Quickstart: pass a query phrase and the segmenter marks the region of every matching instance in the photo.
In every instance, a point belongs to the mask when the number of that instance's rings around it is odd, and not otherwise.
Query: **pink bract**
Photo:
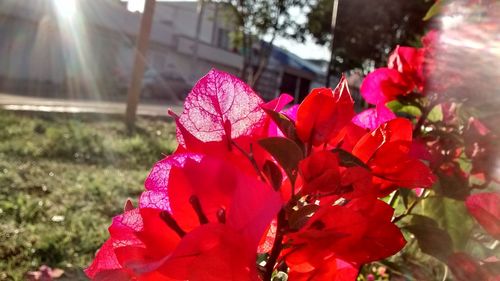
[[[260,106],[263,102],[259,96],[253,92],[251,88],[239,79],[229,74],[214,69],[198,81],[186,99],[184,109],[178,120],[186,130],[200,141],[205,142],[228,140],[237,138],[241,136],[249,136],[258,133],[264,120],[265,114]]]
[[[355,116],[352,120],[353,123],[363,128],[371,130],[375,129],[382,124],[396,118],[396,115],[388,108],[383,104],[379,104],[374,108],[367,109],[360,113]]]

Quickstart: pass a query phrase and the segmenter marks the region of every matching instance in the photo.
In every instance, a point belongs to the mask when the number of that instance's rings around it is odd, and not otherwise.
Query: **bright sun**
[[[59,16],[68,20],[72,20],[76,12],[76,1],[78,0],[53,0],[53,2],[56,8],[57,12]]]

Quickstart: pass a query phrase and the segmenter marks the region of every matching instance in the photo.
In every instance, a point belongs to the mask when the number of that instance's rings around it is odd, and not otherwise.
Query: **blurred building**
[[[141,14],[128,12],[126,4],[116,0],[1,0],[0,5],[0,91],[23,93],[34,95],[65,95],[72,97],[111,98],[125,94],[133,64],[135,38],[139,29]],[[236,29],[229,12],[222,5],[211,2],[205,3],[201,19],[201,29],[197,33],[197,2],[157,2],[147,61],[148,68],[143,81],[145,89],[157,89],[160,82],[160,96],[183,96],[195,81],[213,67],[238,75],[243,65],[243,58],[236,47],[232,45],[231,36]],[[267,67],[255,88],[266,99],[271,99],[283,91],[302,99],[311,88],[323,81],[324,69],[274,45]],[[258,45],[254,48],[259,51]]]

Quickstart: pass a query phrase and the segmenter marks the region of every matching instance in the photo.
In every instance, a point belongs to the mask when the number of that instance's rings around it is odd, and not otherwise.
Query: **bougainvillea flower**
[[[302,267],[294,267],[290,269],[288,276],[289,280],[296,281],[320,281],[324,280],[337,281],[349,281],[356,280],[359,270],[359,265],[352,264],[332,256],[325,260],[321,266],[317,267],[310,267],[306,266]]]
[[[496,192],[484,192],[471,195],[467,198],[465,203],[469,212],[489,234],[495,238],[500,240],[500,194]]]
[[[226,73],[213,69],[209,73],[199,80],[186,98],[184,105],[184,110],[180,116],[177,125],[182,127],[187,132],[197,139],[202,142],[217,142],[224,141],[228,142],[241,136],[254,136],[260,134],[263,126],[266,115],[260,106],[264,103],[259,96],[246,84],[236,77]],[[181,135],[177,134],[180,145],[184,145],[181,129]]]
[[[256,251],[261,238],[282,204],[280,195],[269,186],[256,178],[247,175],[228,162],[206,156],[175,155],[183,160],[163,161],[164,164],[174,163],[171,167],[162,169],[151,174],[154,178],[146,181],[150,189],[159,191],[166,184],[163,192],[167,193],[170,212],[159,209],[143,208],[130,211],[113,221],[110,231],[111,237],[86,273],[92,278],[100,275],[125,274],[146,280],[158,280],[149,277],[149,273],[171,279],[157,279],[160,280],[240,280],[242,272],[247,280],[258,280],[255,267]],[[141,197],[147,201],[147,205],[160,206],[164,203],[153,204],[154,196]]]
[[[319,192],[327,193],[330,192],[335,192],[340,186],[340,173],[339,160],[336,154],[335,154],[330,151],[324,150],[315,153],[301,161],[299,165],[299,169],[303,180],[303,187],[301,191],[303,194],[307,194]]]
[[[465,128],[463,136],[464,137],[465,155],[472,160],[472,167],[470,171],[471,174],[478,178],[483,178],[486,184],[492,180],[498,180],[494,175],[495,173],[493,167],[495,167],[500,151],[498,147],[498,137],[478,119],[471,117],[468,122],[468,126]]]
[[[327,143],[331,139],[338,135],[344,126],[348,124],[354,115],[353,101],[350,95],[346,78],[342,77],[335,90],[324,88],[313,89],[311,93],[306,97],[299,107],[297,113],[296,127],[298,136],[304,143],[308,143],[312,145],[317,146]]]
[[[287,94],[282,94],[278,97],[260,106],[265,110],[277,112],[281,113],[290,118],[291,120],[295,120],[293,114],[293,110],[298,106],[296,105],[285,109],[286,105],[293,101],[293,97]],[[278,127],[274,121],[273,122],[269,115],[267,119],[268,132],[267,136],[270,137],[276,136],[280,137],[284,137],[284,135]]]
[[[378,128],[362,137],[353,148],[351,153],[369,166],[374,176],[374,182],[379,188],[380,196],[386,195],[399,187],[416,188],[430,187],[436,179],[431,171],[424,163],[417,159],[410,157],[410,151],[412,144],[412,125],[409,120],[402,118],[397,118],[382,125]]]
[[[355,166],[349,167],[344,167],[340,165],[338,153],[326,150],[323,150],[313,153],[299,163],[299,169],[301,177],[302,188],[300,190],[300,194],[317,196],[320,200],[320,205],[331,203],[332,200],[343,198],[370,197],[376,197],[377,193],[372,184],[372,175],[370,171],[364,167]]]
[[[391,120],[396,118],[396,115],[388,108],[383,104],[379,104],[374,108],[367,109],[360,113],[355,116],[352,120],[353,123],[365,129],[374,130],[381,125]]]
[[[85,271],[88,277],[94,280],[130,280],[139,275],[133,270],[148,265],[158,265],[174,248],[176,243],[180,240],[176,233],[173,231],[161,220],[160,215],[161,210],[149,209],[135,209],[128,211],[121,215],[115,217],[109,229],[110,234],[110,238],[106,241],[98,252],[93,262]],[[140,280],[172,280],[166,277],[162,278],[154,272],[154,268],[150,268],[147,273],[145,271]]]
[[[394,210],[387,204],[375,198],[356,198],[343,205],[326,205],[320,208],[298,232],[290,234],[287,238],[290,248],[285,256],[286,262],[292,271],[307,273],[311,276],[317,274],[316,270],[321,268],[327,260],[331,259],[335,260],[339,259],[352,265],[360,264],[384,258],[393,255],[405,245],[406,241],[398,228],[391,221]]]
[[[410,79],[415,85],[417,89],[421,92],[423,91],[424,81],[424,73],[423,75],[424,61],[425,49],[421,48],[417,48],[402,46],[397,46],[393,53],[389,56],[388,63],[388,67],[396,70],[404,75]]]
[[[243,82],[234,76],[214,69],[198,81],[186,99],[184,109],[180,116],[170,113],[176,122],[177,128],[177,140],[179,145],[175,153],[184,153],[188,152],[205,154],[227,160],[238,166],[243,170],[252,172],[254,169],[242,153],[241,149],[248,152],[252,151],[255,159],[260,166],[269,158],[268,154],[254,142],[266,134],[267,122],[268,118],[262,108],[264,104],[260,97]],[[268,106],[275,108],[281,108],[289,102],[291,97],[283,96]],[[233,146],[238,145],[238,150]]]
[[[363,81],[360,87],[361,94],[367,103],[376,105],[381,103],[384,104],[389,101],[396,99],[399,95],[406,95],[412,92],[415,87],[416,86],[401,73],[394,69],[386,68],[379,68],[368,74]]]
[[[425,50],[417,48],[398,46],[393,52],[389,58],[387,68],[379,68],[367,75],[363,81],[360,88],[361,94],[368,103],[373,104],[385,103],[395,99],[399,96],[403,96],[413,92],[415,89],[422,93],[424,86],[424,54]]]
[[[467,254],[461,252],[457,252],[448,257],[447,264],[457,281],[468,281],[472,280],[483,281],[493,281],[498,280],[493,278],[487,271],[480,267],[479,263]]]
[[[284,109],[286,105],[293,101],[294,98],[291,95],[283,93],[278,97],[268,102],[261,105],[262,108],[273,111],[279,112]]]

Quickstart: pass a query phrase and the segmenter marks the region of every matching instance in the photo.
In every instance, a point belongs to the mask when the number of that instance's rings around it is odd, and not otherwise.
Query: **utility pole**
[[[125,120],[126,125],[129,132],[134,131],[137,110],[142,84],[142,80],[144,73],[147,56],[147,52],[149,45],[149,41],[154,13],[155,5],[155,0],[146,0],[145,2],[144,11],[141,18],[140,29],[137,39],[134,57],[134,62],[131,80],[128,90]]]
[[[337,18],[339,0],[333,0],[332,18],[331,23],[331,49],[330,60],[328,65],[327,74],[325,85],[327,88],[330,87],[330,76],[332,75],[332,71],[334,59],[334,37]]]
[[[193,47],[193,54],[191,64],[190,82],[194,84],[196,81],[198,77],[196,77],[196,71],[199,57],[198,52],[200,40],[199,38],[200,36],[203,19],[204,14],[205,4],[204,0],[198,0],[197,11],[197,20],[195,34],[195,41]],[[214,21],[216,20],[214,17]]]

